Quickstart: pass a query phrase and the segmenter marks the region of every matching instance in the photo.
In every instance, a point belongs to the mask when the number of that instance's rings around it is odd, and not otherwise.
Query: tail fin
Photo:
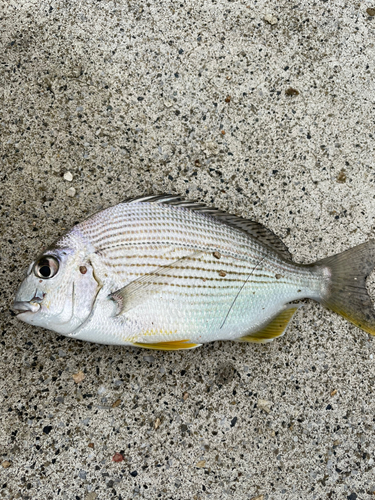
[[[324,273],[330,275],[327,286],[326,292],[320,302],[330,309],[341,315],[360,328],[374,336],[375,334],[375,309],[366,288],[366,279],[375,266],[375,240],[371,240],[366,243],[362,244],[336,255],[327,258],[320,261],[315,264],[317,266],[323,266],[329,271]]]

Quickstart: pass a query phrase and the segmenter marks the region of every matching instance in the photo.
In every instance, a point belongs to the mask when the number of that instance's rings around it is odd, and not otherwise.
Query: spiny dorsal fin
[[[288,260],[292,259],[291,255],[283,242],[270,230],[266,228],[261,224],[257,222],[245,219],[241,217],[229,214],[215,208],[208,207],[202,203],[183,200],[179,195],[150,195],[131,199],[126,201],[126,203],[158,203],[191,210],[196,211],[215,218],[250,235],[263,244],[278,252],[282,256]]]
[[[272,320],[263,328],[257,332],[253,332],[246,336],[237,339],[237,341],[242,342],[253,342],[264,343],[269,342],[273,340],[278,337],[282,336],[285,332],[288,325],[294,314],[303,304],[294,304],[288,306],[277,316]]]
[[[179,341],[170,341],[155,343],[133,343],[134,347],[139,347],[147,349],[159,350],[170,351],[183,350],[192,349],[201,346],[202,344],[191,343],[189,340],[181,340]]]

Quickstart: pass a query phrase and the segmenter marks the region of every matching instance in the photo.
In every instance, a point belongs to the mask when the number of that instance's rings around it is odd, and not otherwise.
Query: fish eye
[[[44,256],[34,265],[34,273],[38,278],[48,279],[54,277],[57,273],[59,269],[59,263],[57,259],[53,257],[49,256]]]

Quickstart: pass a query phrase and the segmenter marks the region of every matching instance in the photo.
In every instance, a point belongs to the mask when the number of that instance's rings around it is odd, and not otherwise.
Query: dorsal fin
[[[131,199],[126,201],[126,203],[158,203],[191,210],[196,211],[214,217],[223,222],[250,235],[263,244],[278,252],[283,257],[288,260],[293,259],[284,243],[270,230],[266,228],[261,224],[238,216],[229,214],[215,208],[208,207],[202,203],[183,200],[179,195],[150,195]]]

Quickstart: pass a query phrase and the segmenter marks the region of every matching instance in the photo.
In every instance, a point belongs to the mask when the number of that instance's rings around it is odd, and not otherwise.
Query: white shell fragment
[[[257,405],[259,409],[260,409],[266,412],[266,413],[270,413],[271,409],[271,407],[273,403],[269,401],[261,399],[258,399]]]
[[[66,192],[69,197],[74,197],[76,193],[76,189],[73,187],[70,188],[66,191],[68,192]]]
[[[274,15],[270,14],[266,14],[264,17],[264,21],[270,24],[270,25],[274,25],[277,24],[278,20]]]
[[[74,382],[78,384],[82,382],[85,378],[85,375],[81,370],[74,374],[73,373],[72,379],[73,377]]]
[[[64,179],[65,180],[69,182],[71,182],[73,180],[73,176],[71,172],[67,171],[67,173],[66,171],[63,177]]]

